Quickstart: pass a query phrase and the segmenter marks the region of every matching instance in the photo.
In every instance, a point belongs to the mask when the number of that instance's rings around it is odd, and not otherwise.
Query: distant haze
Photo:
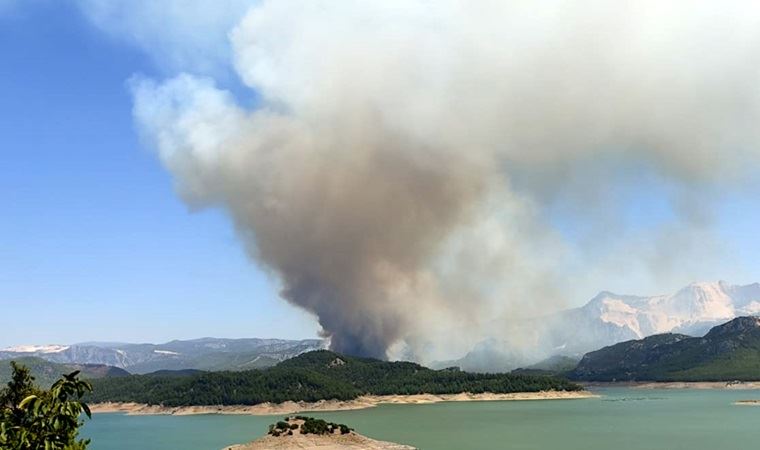
[[[193,208],[219,207],[229,214],[251,258],[281,282],[283,299],[315,314],[334,351],[380,357],[400,354],[420,358],[460,352],[486,336],[506,338],[493,320],[559,309],[576,284],[604,286],[607,277],[627,277],[660,285],[717,274],[720,238],[713,233],[709,193],[739,186],[757,169],[760,156],[760,3],[745,1],[542,1],[378,1],[258,1],[229,33],[235,72],[258,97],[254,107],[244,106],[211,78],[182,74],[163,82],[137,77],[132,80],[135,117],[143,134],[176,180],[180,194]],[[663,204],[661,217],[620,217],[621,202],[641,200]],[[650,221],[631,232],[625,223]],[[450,328],[466,331],[453,337]],[[573,220],[556,220],[557,213]]]
[[[498,321],[504,332],[494,336],[507,336],[502,340],[492,338],[480,342],[461,359],[434,362],[433,366],[438,367],[458,366],[465,370],[491,372],[508,370],[531,365],[547,358],[560,355],[577,361],[588,352],[621,342],[633,340],[664,333],[678,333],[694,336],[702,336],[714,327],[737,317],[760,314],[760,282],[742,286],[721,281],[694,283],[667,295],[648,296],[620,295],[609,292],[601,292],[583,306],[529,320]]]

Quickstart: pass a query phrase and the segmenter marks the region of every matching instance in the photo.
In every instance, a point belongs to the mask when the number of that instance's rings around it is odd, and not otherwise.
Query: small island
[[[375,440],[358,434],[351,428],[344,424],[338,424],[319,419],[303,416],[291,416],[270,426],[267,435],[250,443],[228,447],[224,450],[304,449],[347,450],[355,449],[372,450],[414,450],[414,447],[388,442]]]

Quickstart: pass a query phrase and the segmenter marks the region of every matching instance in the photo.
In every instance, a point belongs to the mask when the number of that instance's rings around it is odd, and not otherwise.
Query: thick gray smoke
[[[760,5],[754,2],[670,1],[404,1],[278,0],[256,4],[230,34],[236,71],[261,100],[254,108],[244,108],[211,80],[184,74],[162,84],[143,79],[134,80],[136,119],[177,181],[183,197],[194,206],[221,206],[229,212],[252,257],[281,281],[283,298],[315,314],[335,350],[381,357],[400,344],[412,352],[430,351],[430,342],[470,344],[481,336],[450,336],[449,326],[486,333],[478,325],[515,310],[537,314],[558,301],[577,272],[574,257],[594,277],[603,277],[598,242],[591,254],[575,252],[546,211],[559,200],[583,209],[588,224],[604,224],[608,205],[602,193],[628,181],[614,174],[639,169],[675,188],[680,200],[670,199],[682,239],[700,228],[688,196],[698,187],[739,179],[757,166],[760,153]],[[672,234],[672,223],[643,237],[652,242]],[[678,264],[679,249],[669,256]]]

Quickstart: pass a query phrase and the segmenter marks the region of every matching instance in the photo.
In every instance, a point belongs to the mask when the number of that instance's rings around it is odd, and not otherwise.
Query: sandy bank
[[[734,403],[735,405],[746,406],[760,406],[760,400],[739,400]]]
[[[650,383],[633,384],[632,387],[640,389],[721,389],[744,390],[760,389],[760,382],[654,382]]]
[[[596,397],[596,395],[586,391],[567,392],[563,391],[545,391],[541,392],[498,394],[489,393],[477,394],[466,393],[437,395],[428,394],[410,395],[364,396],[349,401],[325,400],[311,403],[307,402],[286,402],[277,404],[265,403],[254,405],[204,406],[170,407],[132,403],[106,403],[90,404],[93,413],[110,413],[117,412],[135,415],[182,415],[205,414],[275,415],[289,414],[303,412],[352,410],[370,408],[380,404],[424,404],[453,401],[511,401],[577,399]]]
[[[353,450],[357,449],[374,450],[415,450],[414,447],[388,442],[374,440],[355,433],[344,435],[300,435],[276,437],[268,436],[258,439],[250,443],[241,445],[234,445],[223,450],[255,450],[276,449],[329,450]]]
[[[271,425],[269,434],[248,444],[236,445],[223,449],[226,450],[293,449],[317,449],[321,450],[332,449],[336,450],[353,449],[384,450],[416,450],[412,447],[389,442],[379,441],[358,434],[352,430],[348,432],[344,425],[315,420],[293,417],[287,417],[284,422],[280,421],[276,424]],[[302,434],[307,420],[311,421],[309,427],[311,431],[306,434]]]

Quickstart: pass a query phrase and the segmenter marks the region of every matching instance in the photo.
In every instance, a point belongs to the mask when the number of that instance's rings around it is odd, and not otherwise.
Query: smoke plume
[[[250,255],[282,283],[282,298],[315,314],[334,350],[383,358],[400,345],[415,355],[427,351],[431,342],[470,345],[491,319],[518,311],[537,314],[559,303],[573,281],[586,275],[603,278],[613,251],[625,251],[629,260],[662,274],[658,264],[677,264],[694,256],[688,236],[702,239],[710,214],[696,213],[700,188],[735,184],[758,166],[760,134],[760,6],[754,2],[670,1],[430,1],[265,0],[253,7],[230,33],[236,72],[259,99],[254,106],[244,106],[211,79],[182,74],[163,83],[134,79],[135,117],[176,179],[181,195],[191,206],[220,206],[229,213]],[[641,187],[634,173],[646,173],[644,180],[663,187],[665,206],[673,217],[642,232],[616,222],[620,190]],[[613,238],[638,233],[639,242],[670,242],[678,234],[679,249],[668,250],[668,258],[619,247]],[[585,238],[570,239],[553,215],[558,209],[583,227]],[[451,335],[451,328],[474,330],[468,338]]]

